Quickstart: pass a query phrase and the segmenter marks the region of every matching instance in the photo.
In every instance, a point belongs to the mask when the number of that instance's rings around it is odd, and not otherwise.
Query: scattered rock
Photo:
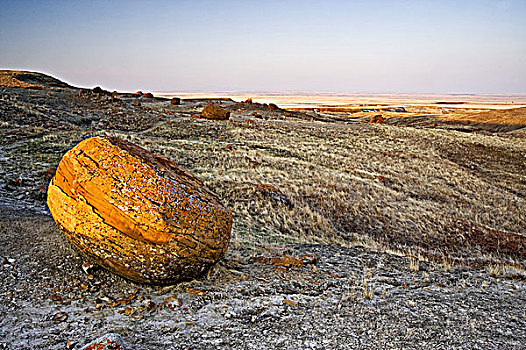
[[[230,112],[226,111],[225,109],[215,104],[208,104],[203,110],[200,115],[200,117],[205,119],[220,120],[228,120],[230,117]]]
[[[180,105],[181,101],[181,99],[176,97],[175,97],[171,99],[170,102],[171,105]]]
[[[386,183],[387,181],[387,180],[384,176],[380,175],[377,175],[376,178],[379,182]]]
[[[372,123],[381,124],[385,124],[385,119],[381,116],[383,115],[375,115],[370,119],[369,123],[374,124]]]
[[[72,350],[75,346],[77,343],[70,339],[68,339],[66,343],[66,349],[68,350]]]
[[[178,298],[174,296],[170,296],[165,298],[162,304],[162,306],[167,307],[172,311],[182,306],[182,301]]]
[[[161,156],[153,154],[138,146],[117,138],[94,137],[83,141],[64,155],[48,188],[48,206],[53,217],[72,244],[93,261],[107,269],[134,281],[158,284],[169,284],[198,275],[220,259],[226,251],[230,238],[232,223],[232,214],[200,180],[173,162]]]
[[[81,350],[125,350],[124,344],[120,334],[110,333],[102,336],[98,338],[92,342],[84,346]]]
[[[91,273],[95,266],[94,264],[86,262],[85,262],[83,263],[82,263],[81,267],[85,274],[89,274]]]
[[[142,105],[141,103],[137,101],[133,101],[132,104],[134,106],[138,107]]]
[[[296,304],[295,302],[287,299],[285,299],[284,298],[283,303],[290,306],[295,306]]]
[[[68,318],[68,314],[64,312],[59,312],[55,314],[54,313],[53,320],[56,322],[62,322],[67,320]]]
[[[186,292],[189,294],[200,295],[198,296],[203,296],[205,295],[205,291],[204,293],[203,291],[191,288],[186,288]]]
[[[274,200],[291,208],[293,207],[293,205],[289,198],[273,185],[259,183],[255,185],[256,189],[257,190],[264,195],[268,196]]]

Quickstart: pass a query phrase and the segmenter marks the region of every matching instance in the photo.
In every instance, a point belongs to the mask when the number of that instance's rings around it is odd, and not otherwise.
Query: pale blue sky
[[[58,77],[75,85],[89,87],[100,85],[111,90],[187,91],[192,90],[314,90],[360,92],[488,92],[495,93],[526,92],[526,1],[445,0],[441,1],[389,1],[385,0],[355,1],[234,1],[8,1],[0,0],[0,67],[42,71]]]

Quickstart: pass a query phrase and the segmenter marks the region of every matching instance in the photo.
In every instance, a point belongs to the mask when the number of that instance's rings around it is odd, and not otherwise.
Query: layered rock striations
[[[47,203],[54,219],[74,246],[98,264],[118,274],[135,281],[148,283],[167,284],[196,276],[218,261],[226,251],[230,238],[232,223],[232,214],[200,180],[173,162],[126,141],[116,138],[94,137],[83,141],[64,155],[49,186]]]

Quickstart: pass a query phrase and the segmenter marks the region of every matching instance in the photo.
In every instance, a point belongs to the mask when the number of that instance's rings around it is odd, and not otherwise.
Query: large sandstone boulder
[[[203,110],[200,115],[200,117],[205,119],[222,120],[228,120],[230,116],[230,112],[227,111],[223,108],[215,104],[208,104]]]
[[[48,188],[48,206],[55,221],[75,247],[98,264],[118,274],[135,281],[158,284],[167,284],[194,277],[219,260],[225,254],[230,239],[232,223],[232,214],[200,180],[168,159],[151,153],[141,147],[117,138],[92,137],[83,141],[64,155]]]

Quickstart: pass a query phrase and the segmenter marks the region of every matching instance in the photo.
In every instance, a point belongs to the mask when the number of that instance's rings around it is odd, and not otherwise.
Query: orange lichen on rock
[[[232,223],[232,213],[222,205],[216,195],[206,188],[200,180],[173,162],[161,156],[153,154],[138,146],[117,138],[94,137],[83,141],[64,155],[48,188],[48,206],[55,221],[75,247],[98,264],[118,274],[135,281],[149,283],[166,284],[194,277],[219,260],[226,252],[230,239]]]

